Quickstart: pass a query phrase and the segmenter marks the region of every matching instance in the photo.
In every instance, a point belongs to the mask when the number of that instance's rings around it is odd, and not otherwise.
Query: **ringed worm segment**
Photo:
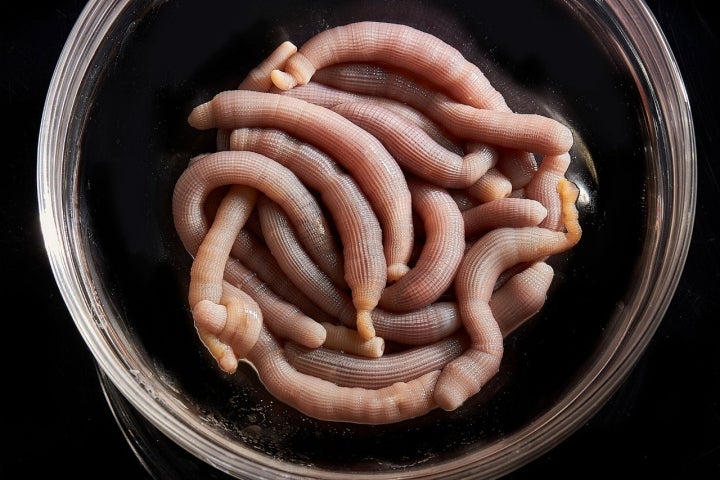
[[[477,66],[466,60],[458,50],[434,36],[427,33],[405,25],[391,23],[366,21],[349,24],[328,29],[312,37],[286,62],[285,71],[275,70],[271,73],[271,78],[276,87],[285,90],[308,83],[317,70],[330,65],[348,62],[377,62],[388,63],[421,76],[436,87],[451,92],[457,100],[477,107],[500,110],[507,109],[504,98],[490,83]]]
[[[386,260],[388,264],[387,277],[389,281],[396,281],[408,271],[407,263],[412,249],[412,219],[410,194],[403,173],[395,160],[375,137],[338,114],[312,103],[278,94],[234,90],[219,93],[212,100],[194,108],[187,119],[190,125],[201,130],[210,128],[233,129],[245,127],[265,127],[281,129],[324,150],[350,171],[375,209],[386,236],[384,243]]]

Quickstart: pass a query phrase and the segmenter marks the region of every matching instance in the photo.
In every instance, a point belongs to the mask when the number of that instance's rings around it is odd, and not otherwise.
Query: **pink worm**
[[[260,240],[251,232],[247,228],[243,228],[235,240],[231,252],[231,256],[239,261],[250,270],[265,284],[286,301],[296,306],[308,316],[319,322],[329,322],[333,319],[307,297],[304,293],[291,282],[280,267],[265,243]]]
[[[563,225],[561,198],[557,194],[557,186],[559,181],[565,178],[566,173],[571,161],[570,156],[568,153],[560,155],[552,156],[545,156],[542,160],[535,176],[524,189],[524,193],[527,198],[538,201],[546,207],[548,214],[540,226],[554,230],[560,229]]]
[[[266,92],[270,91],[273,86],[270,75],[273,70],[283,67],[288,58],[297,52],[297,47],[289,41],[285,41],[273,50],[270,55],[263,60],[260,64],[250,71],[239,85],[237,89],[244,90]],[[229,134],[228,130],[219,129],[217,133],[216,142],[217,150],[226,150]]]
[[[463,218],[455,202],[446,190],[435,186],[427,182],[411,178],[408,182],[412,197],[413,207],[423,222],[426,240],[419,258],[415,265],[401,280],[385,289],[380,300],[380,306],[391,311],[407,311],[424,307],[435,301],[446,291],[453,281],[464,252],[464,229]]]
[[[462,212],[462,216],[464,223],[464,233],[466,237],[471,237],[485,233],[496,228],[505,227],[517,227],[534,226],[540,224],[547,215],[547,209],[538,201],[522,198],[501,198],[477,205]]]
[[[266,200],[262,196],[258,203],[262,232],[267,245],[288,278],[312,300],[329,314],[338,318],[352,318],[355,324],[361,320],[361,316],[357,313],[345,292],[339,289],[324,272],[319,269],[301,247],[291,224],[278,205]],[[368,325],[362,325],[371,331],[363,331],[362,336],[366,339],[372,338],[374,334],[371,321]],[[357,330],[361,332],[361,325],[357,325]],[[369,317],[369,312],[365,310],[365,316]]]
[[[263,329],[257,343],[248,355],[248,359],[257,370],[260,380],[271,394],[280,401],[307,415],[321,420],[367,424],[388,424],[424,415],[436,407],[432,393],[439,371],[430,372],[408,382],[398,382],[390,386],[378,389],[367,389],[355,387],[342,387],[328,381],[299,372],[289,364],[282,348],[275,339],[267,330]]]
[[[273,294],[257,278],[256,274],[248,270],[237,261],[228,260],[229,254],[240,253],[242,257],[266,258],[257,242],[250,241],[248,233],[243,229],[238,232],[249,216],[255,203],[256,189],[234,184],[222,198],[208,230],[197,235],[183,235],[182,238],[189,252],[195,256],[191,270],[189,300],[200,337],[215,357],[223,370],[231,372],[237,368],[237,359],[244,356],[257,338],[259,330],[258,324],[263,321],[269,324],[271,329],[283,338],[290,338],[307,347],[318,347],[325,342],[325,330],[314,320],[306,316],[294,305],[287,304]],[[203,218],[202,204],[191,204],[195,209],[175,212],[180,217]],[[272,267],[274,260],[262,266],[265,272]],[[290,296],[292,291],[286,284],[282,290]],[[216,285],[222,281],[221,291],[217,291]],[[196,238],[203,238],[198,246]],[[297,304],[307,304],[296,300]]]
[[[219,206],[212,224],[208,230],[199,246],[191,253],[195,256],[190,271],[190,283],[188,297],[188,302],[191,309],[201,300],[208,300],[217,304],[222,296],[222,282],[225,263],[230,253],[235,240],[255,205],[257,194],[255,189],[240,185],[233,185],[226,193]]]
[[[487,173],[467,189],[467,193],[481,202],[487,202],[507,197],[512,194],[512,184],[506,176],[496,168],[490,168]]]
[[[545,262],[537,262],[510,277],[505,283],[492,294],[489,304],[504,337],[506,337],[539,311],[545,303],[548,290],[554,277],[554,269]]]
[[[384,243],[385,256],[388,264],[387,279],[394,282],[408,271],[407,262],[411,253],[413,236],[410,194],[403,173],[397,163],[378,140],[372,135],[341,116],[327,109],[295,98],[269,93],[238,91],[221,92],[210,101],[195,107],[188,118],[190,125],[199,129],[217,128],[232,129],[247,127],[265,127],[282,129],[302,140],[312,143],[325,151],[340,162],[356,179],[376,211],[386,236]]]
[[[408,312],[400,313],[389,312],[382,309],[375,309],[371,314],[373,322],[377,335],[385,339],[408,345],[423,345],[434,342],[455,332],[461,328],[461,322],[456,302],[436,302],[422,308]]]
[[[386,283],[386,263],[383,251],[381,228],[369,202],[353,179],[339,168],[335,161],[323,152],[308,144],[301,142],[282,131],[273,129],[236,129],[230,135],[230,148],[234,150],[250,150],[270,157],[289,168],[310,188],[320,192],[323,200],[334,221],[340,237],[344,255],[345,279],[352,292],[353,303],[358,311],[370,311],[377,305]]]
[[[229,373],[234,373],[237,368],[239,358],[244,358],[256,343],[263,324],[263,317],[260,306],[246,293],[227,282],[223,282],[223,293],[218,303],[205,299],[196,303],[192,311],[200,339],[207,348],[221,369]]]
[[[463,156],[448,150],[436,142],[420,127],[378,103],[360,102],[338,104],[333,110],[370,132],[379,139],[396,159],[403,169],[440,186],[451,188],[465,188],[472,184],[494,166],[497,158],[493,149],[480,148]]]
[[[273,50],[270,55],[263,60],[260,64],[250,71],[239,85],[237,89],[268,92],[273,85],[270,75],[273,70],[282,68],[290,57],[297,52],[297,47],[289,41],[285,41]]]
[[[289,363],[301,372],[325,379],[342,386],[354,386],[366,388],[380,388],[398,381],[408,381],[418,377],[427,372],[441,368],[450,361],[460,355],[467,347],[468,343],[463,334],[453,334],[421,347],[415,347],[373,359],[366,356],[349,355],[325,348],[311,349],[289,342],[285,349]],[[508,335],[539,311],[545,302],[546,295],[554,275],[553,269],[545,263],[538,262],[515,275],[501,287],[493,292],[489,304],[494,316],[497,320],[503,337]]]
[[[287,221],[283,221],[284,212],[276,208],[271,212],[272,205],[265,205],[265,220],[266,241],[273,244],[274,254],[285,266],[286,272],[298,284],[302,285],[305,294],[330,315],[334,316],[343,324],[362,332],[363,328],[358,328],[357,322],[358,317],[348,296],[329,280],[323,272],[308,258],[306,253],[299,247],[299,243]],[[371,323],[364,328],[373,329],[375,334],[388,339],[410,344],[426,344],[448,335],[461,327],[456,307],[443,303],[433,303],[423,308],[403,313],[393,313],[377,307],[370,313]],[[367,331],[363,336],[367,340],[370,336]]]
[[[388,354],[378,358],[370,358],[348,354],[324,348],[310,349],[288,342],[285,346],[285,353],[290,364],[300,372],[330,381],[340,386],[373,389],[383,388],[398,382],[406,382],[433,371],[439,370],[451,360],[459,356],[467,345],[467,340],[464,335],[454,335],[440,340],[431,344],[407,349],[401,352]]]
[[[511,149],[544,154],[560,154],[568,151],[573,142],[572,132],[564,125],[554,119],[541,115],[533,114],[513,113],[509,109],[495,110],[477,107],[453,100],[444,93],[419,85],[412,79],[378,65],[364,65],[341,65],[318,71],[315,81],[352,93],[391,98],[416,108],[458,137],[478,142],[487,143]],[[525,158],[529,167],[534,166],[534,158]]]
[[[258,305],[246,294],[223,281],[224,266],[235,238],[253,209],[257,193],[254,189],[243,186],[233,186],[228,191],[220,203],[213,223],[197,249],[191,268],[188,298],[193,317],[199,336],[223,370],[233,373],[237,368],[238,358],[244,357],[257,339],[262,321],[262,314]]]
[[[256,274],[236,259],[231,258],[226,262],[225,273],[225,278],[228,283],[236,286],[255,300],[263,314],[263,323],[271,332],[280,338],[292,340],[309,348],[316,348],[322,346],[326,339],[326,330],[315,320],[307,316],[293,304],[289,303],[281,298],[259,279]]]
[[[251,152],[238,152],[224,151],[206,155],[190,164],[177,180],[173,196],[173,212],[176,228],[180,237],[186,241],[194,242],[202,238],[206,228],[206,219],[201,215],[192,214],[201,210],[198,206],[203,204],[208,195],[215,189],[226,185],[237,184],[249,186],[263,192],[287,210],[294,225],[298,230],[300,239],[316,262],[342,282],[343,274],[342,259],[328,224],[320,207],[313,196],[291,171],[267,157]]]
[[[575,202],[577,194],[569,181],[563,179],[558,182],[557,189],[563,209],[563,216],[566,232],[554,231],[538,227],[510,228],[500,228],[487,233],[470,248],[459,268],[455,284],[462,322],[471,339],[471,347],[444,368],[437,382],[434,396],[439,406],[446,410],[453,410],[459,407],[465,400],[479,391],[485,383],[497,373],[503,353],[503,336],[489,304],[497,280],[501,274],[509,268],[525,262],[531,262],[571,248],[579,241],[581,234]]]
[[[382,62],[411,72],[453,95],[458,101],[481,108],[489,108],[497,110],[508,110],[503,97],[492,85],[476,65],[469,61],[455,48],[431,34],[400,24],[366,21],[349,24],[328,29],[312,37],[286,62],[285,71],[276,70],[270,75],[274,84],[283,90],[308,83],[316,71],[333,64],[352,62]]]

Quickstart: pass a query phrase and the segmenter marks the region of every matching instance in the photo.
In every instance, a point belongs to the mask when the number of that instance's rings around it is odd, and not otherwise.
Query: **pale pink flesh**
[[[204,242],[223,245],[215,262],[198,262],[192,295],[201,338],[223,369],[232,372],[245,354],[272,395],[308,415],[323,420],[376,424],[391,423],[422,415],[434,408],[457,409],[498,372],[505,337],[541,309],[555,272],[541,260],[575,246],[581,234],[575,203],[579,190],[565,178],[573,136],[567,128],[547,117],[512,113],[481,72],[449,45],[425,33],[402,25],[361,22],[322,32],[298,49],[286,41],[242,81],[242,91],[224,92],[192,110],[188,123],[199,129],[218,128],[217,149],[233,148],[232,130],[238,130],[241,161],[216,167],[227,159],[209,154],[195,157],[187,169],[204,172],[178,183],[172,209],[180,237],[191,254]],[[212,190],[237,183],[263,192],[264,218],[270,205],[276,212],[262,233],[276,257],[287,264],[306,258],[292,268],[296,276],[318,275],[319,285],[285,289],[307,311],[317,312],[317,322],[270,290],[257,276],[273,277],[247,250],[262,252],[267,246],[250,247],[242,227],[221,221],[224,210],[217,208],[218,229],[224,225],[228,231],[214,236],[202,206]],[[321,239],[331,225],[314,230],[310,218],[323,219],[317,206],[303,212],[304,197],[281,191],[296,188],[271,166],[270,185],[262,168],[249,174],[229,171],[254,165],[255,157],[245,149],[256,150],[293,171],[302,183],[319,192],[339,231],[344,258],[332,241]],[[443,204],[414,203],[414,180],[406,175],[424,172],[434,184],[465,189],[451,193],[434,186]],[[432,263],[445,261],[447,253],[458,252],[455,276],[433,271]],[[413,211],[425,224],[419,255],[413,256]],[[381,249],[377,233],[368,234],[364,221],[376,214],[385,239]],[[385,339],[412,347],[404,354],[383,354]],[[320,81],[345,76],[346,91],[309,81],[313,74]],[[457,349],[434,348],[452,337],[470,339]],[[387,267],[382,281],[373,275],[369,260]],[[347,277],[350,288],[363,292],[356,301],[341,290]],[[251,317],[257,311],[261,322],[232,322],[231,315]],[[304,251],[321,256],[331,251],[329,262],[308,259]],[[447,183],[451,171],[462,172],[463,183]],[[216,302],[218,277],[224,269],[223,292]],[[320,322],[328,311],[340,325]],[[483,156],[484,166],[479,170],[470,163]],[[235,256],[253,264],[257,273],[246,268]],[[373,248],[347,250],[368,241]],[[283,348],[278,339],[300,343]],[[353,191],[355,179],[362,190],[360,197]],[[448,289],[448,278],[455,281],[454,294]],[[448,223],[461,225],[453,236]],[[543,156],[538,168],[533,151]],[[392,132],[405,131],[405,141]],[[298,162],[297,154],[313,152]],[[403,311],[394,314],[378,305]],[[300,373],[287,359],[299,362]],[[365,63],[381,58],[384,65]],[[221,170],[231,181],[220,180]]]

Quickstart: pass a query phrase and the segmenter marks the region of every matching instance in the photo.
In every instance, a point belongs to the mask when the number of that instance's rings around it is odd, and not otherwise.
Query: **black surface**
[[[45,253],[38,221],[35,178],[37,137],[47,87],[63,44],[85,1],[61,1],[49,6],[21,5],[2,17],[2,53],[4,132],[10,165],[2,179],[3,203],[2,272],[6,272],[3,298],[6,325],[3,359],[6,372],[3,405],[3,438],[8,446],[2,450],[0,472],[2,478],[36,475],[67,474],[75,478],[95,478],[101,469],[110,478],[151,478],[124,438],[105,399],[92,357],[78,334],[55,285]],[[710,19],[710,1],[653,0],[649,2],[676,55],[687,86],[695,122],[698,151],[698,204],[692,245],[678,291],[652,342],[628,380],[589,423],[552,451],[507,477],[513,479],[534,478],[542,474],[563,478],[632,473],[647,475],[661,473],[691,478],[716,478],[720,473],[720,330],[718,326],[720,269],[717,210],[720,165],[713,142],[720,136],[715,88],[720,78],[714,67],[720,54],[717,20]]]

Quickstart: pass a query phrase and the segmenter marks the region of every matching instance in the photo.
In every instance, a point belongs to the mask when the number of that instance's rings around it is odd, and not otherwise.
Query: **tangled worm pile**
[[[222,92],[192,110],[187,122],[199,130],[217,129],[217,150],[193,157],[175,185],[172,214],[179,237],[192,257],[188,301],[199,337],[222,370],[233,373],[242,359],[254,366],[263,384],[275,397],[310,416],[329,421],[383,424],[420,416],[438,407],[448,411],[458,408],[500,370],[504,336],[541,309],[554,274],[546,259],[573,247],[582,236],[575,204],[579,190],[566,177],[573,139],[570,129],[549,117],[513,112],[479,69],[453,47],[434,36],[407,26],[380,22],[360,22],[328,29],[311,38],[299,49],[287,41],[248,74],[236,90]]]

